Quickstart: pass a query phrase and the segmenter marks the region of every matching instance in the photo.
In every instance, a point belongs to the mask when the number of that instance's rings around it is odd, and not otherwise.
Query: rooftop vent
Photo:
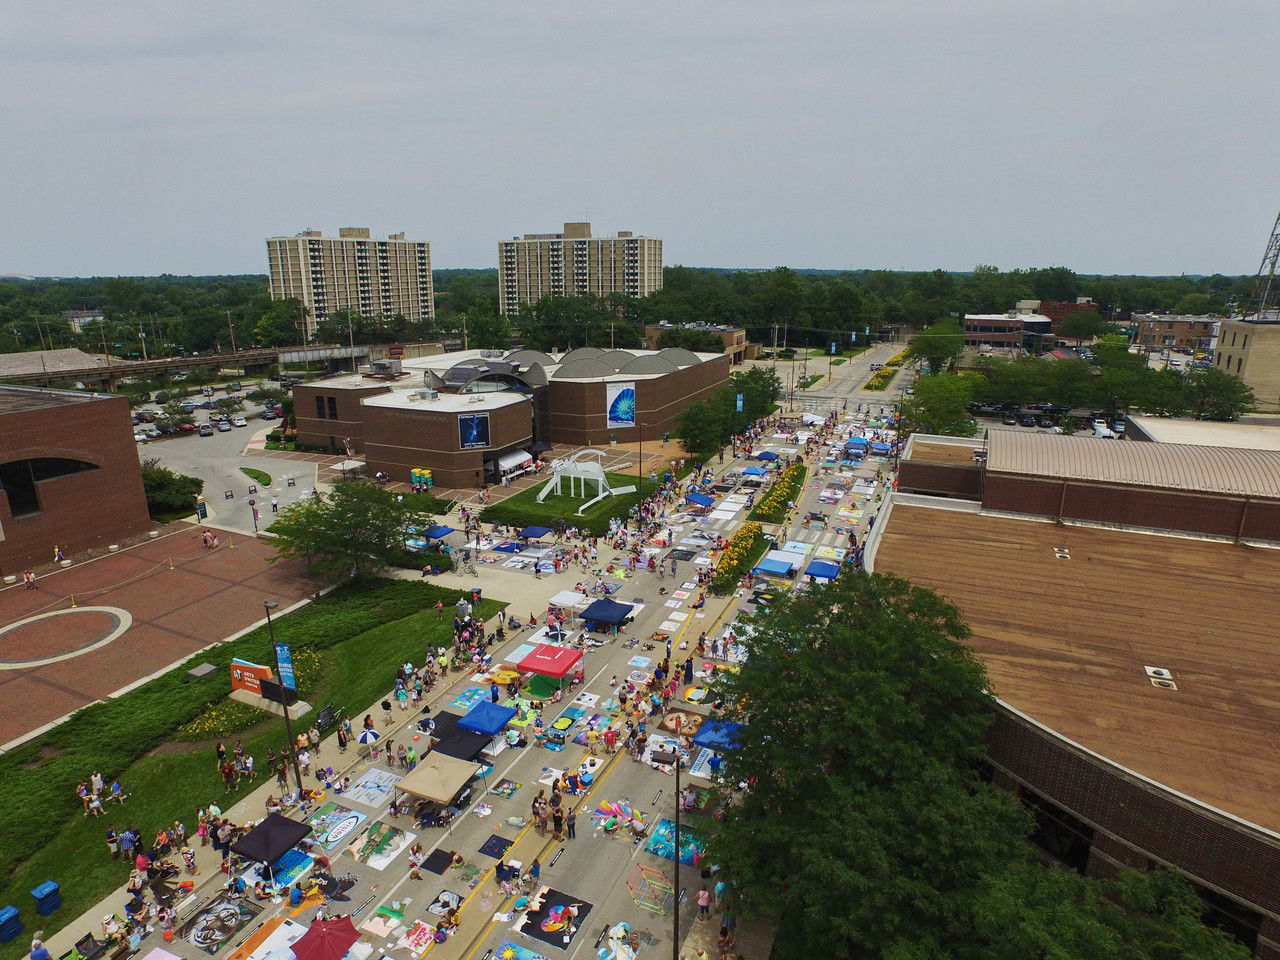
[[[1178,689],[1176,685],[1172,680],[1153,678],[1151,678],[1150,683],[1155,687],[1172,690],[1176,691]]]
[[[1149,666],[1144,666],[1144,670],[1149,677],[1160,679],[1172,679],[1172,672],[1166,668]]]

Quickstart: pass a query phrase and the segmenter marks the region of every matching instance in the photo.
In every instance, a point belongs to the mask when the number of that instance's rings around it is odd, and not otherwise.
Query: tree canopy
[[[707,399],[693,402],[679,415],[676,433],[686,451],[704,461],[750,424],[770,414],[781,391],[781,382],[772,369],[758,365],[746,371],[732,374],[729,383]],[[737,397],[740,393],[743,397],[742,412],[737,411]]]
[[[1031,817],[1013,796],[985,782],[980,770],[994,701],[982,667],[964,643],[970,632],[956,608],[935,594],[893,576],[846,572],[832,584],[785,595],[748,619],[747,658],[738,671],[718,674],[712,686],[728,720],[741,723],[736,747],[724,752],[723,782],[747,787],[720,791],[727,801],[707,840],[707,861],[717,865],[744,913],[777,920],[774,956],[780,960],[813,956],[1022,960],[1027,957],[1244,960],[1246,950],[1200,920],[1205,908],[1184,881],[1171,874],[1126,875],[1109,891],[1093,880],[1043,865],[1030,852]]]
[[[366,481],[337,484],[328,494],[318,492],[283,509],[269,529],[276,538],[276,556],[304,560],[310,572],[332,576],[371,572],[393,564],[405,551],[404,542],[412,528],[431,525],[433,498],[418,496],[400,496]]]
[[[916,333],[908,352],[910,358],[924,361],[930,374],[939,374],[954,367],[954,363],[964,350],[964,333],[959,324],[953,321],[947,320],[938,322],[927,328]]]
[[[920,378],[915,385],[913,395],[904,397],[901,404],[902,429],[904,436],[916,432],[953,436],[970,437],[976,433],[977,425],[970,411],[974,389],[972,377],[941,376]]]

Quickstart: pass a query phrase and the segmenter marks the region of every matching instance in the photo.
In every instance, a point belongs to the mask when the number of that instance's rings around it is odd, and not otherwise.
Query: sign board
[[[203,521],[208,519],[208,511],[207,504],[203,497],[197,499],[196,504],[196,512],[199,520]]]
[[[632,427],[636,425],[636,383],[632,382],[624,382],[606,383],[605,388],[606,412],[606,428],[611,429]]]
[[[231,663],[231,690],[245,690],[256,695],[262,696],[262,681],[271,679],[273,670],[269,667],[234,658]]]
[[[460,449],[486,448],[490,446],[490,428],[488,413],[476,414],[459,415],[458,420]]]
[[[831,355],[836,355],[837,351],[837,344],[833,341],[831,344]]]
[[[276,643],[275,647],[281,682],[284,688],[288,690],[296,690],[296,686],[290,648],[287,644]]]
[[[387,347],[387,358],[404,358],[405,354],[405,349],[403,345],[394,344]]]

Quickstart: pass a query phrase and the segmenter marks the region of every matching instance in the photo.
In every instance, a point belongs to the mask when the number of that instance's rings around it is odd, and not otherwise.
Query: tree
[[[1059,336],[1075,340],[1078,346],[1085,340],[1090,340],[1103,334],[1109,329],[1109,324],[1098,312],[1090,310],[1078,310],[1064,316],[1059,323],[1057,332]]]
[[[141,470],[144,490],[150,518],[158,522],[169,522],[195,513],[195,502],[203,487],[203,480],[171,471],[160,466],[157,458],[149,458],[143,461]]]
[[[977,431],[977,425],[968,408],[973,396],[973,386],[970,378],[950,375],[921,378],[915,386],[913,395],[904,398],[901,407],[903,436],[918,432],[971,438]]]
[[[772,413],[776,402],[782,391],[782,382],[772,367],[756,366],[746,371],[733,374],[730,379],[729,392],[733,394],[733,403],[736,411],[736,394],[740,392],[743,396],[743,416],[748,423],[767,417]]]
[[[1256,405],[1256,398],[1252,389],[1239,378],[1215,367],[1203,368],[1193,368],[1186,376],[1189,393],[1189,408],[1197,419],[1233,420]]]
[[[472,349],[496,349],[509,350],[511,345],[511,331],[506,318],[496,313],[488,301],[469,307],[461,317],[461,327],[465,332],[464,342]]]
[[[678,416],[676,434],[686,452],[703,461],[708,460],[719,448],[725,432],[725,425],[722,420],[723,404],[716,405],[709,400],[700,400],[689,405]]]
[[[254,329],[254,341],[262,346],[271,347],[298,343],[300,339],[299,325],[303,319],[304,307],[295,297],[271,302],[268,308],[263,312]]]
[[[964,334],[960,325],[952,321],[938,321],[930,327],[915,334],[914,341],[907,354],[910,358],[922,360],[927,364],[931,374],[938,374],[954,365],[954,361],[960,356],[964,347]]]
[[[681,326],[665,328],[659,335],[656,344],[658,349],[673,347],[688,349],[695,352],[724,353],[725,343],[719,335],[709,330]]]
[[[716,678],[715,692],[729,720],[743,723],[736,748],[725,754],[724,781],[752,784],[730,804],[709,838],[707,854],[732,881],[744,912],[779,917],[776,957],[944,955],[963,930],[982,878],[1018,856],[1031,820],[1010,797],[983,783],[977,771],[993,701],[981,666],[962,641],[970,634],[957,609],[933,593],[891,576],[847,573],[831,585],[786,595],[752,618],[747,660],[739,672]]]
[[[310,572],[331,576],[370,572],[392,564],[405,550],[404,543],[412,527],[427,525],[431,522],[430,498],[414,497],[399,498],[394,494],[370,482],[341,483],[328,494],[317,493],[284,509],[270,528],[276,539],[277,558],[286,557],[305,560]]]
[[[194,424],[194,417],[192,413],[181,406],[181,399],[171,399],[161,407],[158,425],[175,427],[181,424]]]

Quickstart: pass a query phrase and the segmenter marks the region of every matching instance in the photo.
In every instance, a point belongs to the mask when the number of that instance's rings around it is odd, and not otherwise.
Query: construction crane
[[[1280,215],[1278,215],[1274,225],[1256,277],[1249,309],[1244,318],[1253,322],[1280,322],[1280,283],[1276,276],[1277,263],[1280,258]]]

